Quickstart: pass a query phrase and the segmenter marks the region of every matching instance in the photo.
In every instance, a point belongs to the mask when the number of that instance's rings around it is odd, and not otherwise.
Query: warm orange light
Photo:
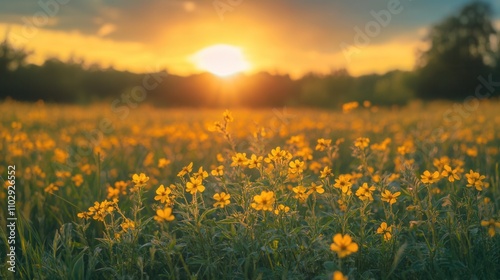
[[[240,48],[234,46],[220,44],[204,48],[192,56],[192,60],[199,69],[204,70],[219,76],[224,77],[232,75],[249,69],[250,66],[244,57]]]

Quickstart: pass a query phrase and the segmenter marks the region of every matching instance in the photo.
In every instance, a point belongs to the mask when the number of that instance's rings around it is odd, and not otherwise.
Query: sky
[[[195,59],[197,53],[204,48],[220,44],[230,45],[239,49],[249,65],[245,71],[249,73],[262,71],[299,77],[309,72],[326,73],[345,67],[354,76],[372,73],[384,73],[395,69],[408,70],[413,69],[417,52],[426,47],[423,39],[429,27],[455,12],[471,0],[291,0],[204,0],[194,1],[172,0],[32,0],[0,0],[0,39],[8,33],[10,43],[34,52],[29,61],[40,64],[48,57],[83,59],[87,64],[95,63],[108,67],[136,72],[148,72],[164,69],[173,74],[188,75],[202,71]],[[495,13],[494,18],[496,27],[500,29],[500,0],[490,0]]]

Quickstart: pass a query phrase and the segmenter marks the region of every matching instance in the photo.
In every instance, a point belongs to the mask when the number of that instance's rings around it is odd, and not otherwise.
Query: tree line
[[[416,68],[412,71],[394,71],[381,75],[375,74],[356,77],[351,76],[346,69],[339,69],[325,75],[311,73],[297,80],[293,80],[287,75],[275,75],[264,72],[248,75],[240,75],[224,80],[207,73],[197,74],[185,77],[170,74],[165,70],[157,74],[163,77],[161,81],[150,87],[142,88],[143,94],[147,94],[147,100],[161,106],[203,106],[210,107],[241,106],[258,107],[292,105],[330,107],[336,107],[345,102],[367,100],[378,105],[404,104],[415,98],[426,99],[450,99],[459,100],[475,94],[481,84],[489,89],[491,96],[498,96],[500,92],[500,40],[499,31],[494,29],[492,17],[493,13],[490,5],[484,2],[474,2],[464,6],[458,11],[432,27],[425,38],[430,47],[418,55]],[[27,58],[32,54],[21,48],[15,48],[5,39],[0,45],[0,100],[9,97],[17,100],[28,101],[44,100],[49,102],[82,103],[115,99],[131,93],[143,84],[145,75],[109,68],[105,69],[97,65],[86,67],[83,62],[74,60],[62,61],[55,58],[48,59],[41,65],[27,64]]]

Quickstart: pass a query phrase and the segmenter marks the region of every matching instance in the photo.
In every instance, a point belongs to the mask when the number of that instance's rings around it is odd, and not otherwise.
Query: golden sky
[[[200,72],[192,59],[195,53],[211,45],[226,44],[240,48],[243,55],[250,65],[248,72],[268,71],[272,73],[290,74],[295,78],[309,72],[326,73],[345,66],[352,75],[383,73],[393,69],[412,70],[417,49],[426,47],[421,41],[429,26],[445,17],[467,1],[443,1],[438,4],[424,4],[400,0],[385,27],[379,23],[379,31],[373,36],[365,35],[368,41],[365,45],[355,44],[357,30],[365,31],[370,22],[375,22],[374,13],[383,14],[389,11],[388,3],[394,0],[354,1],[320,1],[278,0],[273,2],[254,0],[179,1],[168,0],[134,1],[119,1],[113,5],[106,1],[80,1],[76,3],[66,0],[51,0],[52,6],[43,7],[33,1],[22,1],[0,4],[0,34],[6,34],[8,29],[11,42],[34,52],[30,59],[33,63],[41,63],[48,57],[84,59],[87,64],[97,63],[105,67],[112,66],[118,69],[139,72],[167,69],[170,73],[184,75]],[[345,45],[356,51],[346,57],[347,50]]]

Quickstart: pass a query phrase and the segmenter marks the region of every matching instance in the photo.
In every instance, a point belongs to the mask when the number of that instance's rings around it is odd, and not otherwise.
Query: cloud
[[[371,12],[386,9],[389,0],[374,0],[369,2],[362,0],[343,1],[337,0],[295,0],[253,1],[245,0],[240,3],[224,14],[222,22],[210,1],[160,0],[139,1],[133,0],[112,1],[90,0],[86,1],[69,1],[67,5],[62,6],[48,24],[40,27],[38,34],[29,40],[27,47],[36,51],[37,57],[50,52],[54,45],[60,46],[60,55],[77,54],[91,61],[106,63],[136,71],[144,69],[143,65],[158,63],[167,66],[173,73],[188,74],[195,70],[187,56],[211,45],[226,44],[240,46],[256,70],[289,72],[297,76],[309,71],[328,72],[334,68],[347,67],[355,76],[372,71],[379,72],[395,68],[411,69],[415,48],[429,27],[469,0],[445,0],[437,2],[400,0],[405,9],[398,15],[393,16],[389,25],[383,28],[378,36],[371,37],[370,44],[353,57],[351,63],[347,62],[339,46],[342,41],[352,45],[356,27],[364,28],[367,23],[374,20]],[[29,18],[42,9],[36,1],[3,1],[0,5],[0,24],[22,27],[24,17]],[[500,28],[499,19],[494,23]],[[87,46],[92,41],[92,48]]]
[[[191,12],[195,10],[197,6],[196,5],[194,2],[189,1],[185,1],[184,3],[183,1],[183,7],[186,12]]]
[[[105,23],[107,24],[104,24],[98,29],[97,34],[98,36],[103,37],[108,35],[114,32],[117,28],[117,26],[113,24],[109,23]]]

